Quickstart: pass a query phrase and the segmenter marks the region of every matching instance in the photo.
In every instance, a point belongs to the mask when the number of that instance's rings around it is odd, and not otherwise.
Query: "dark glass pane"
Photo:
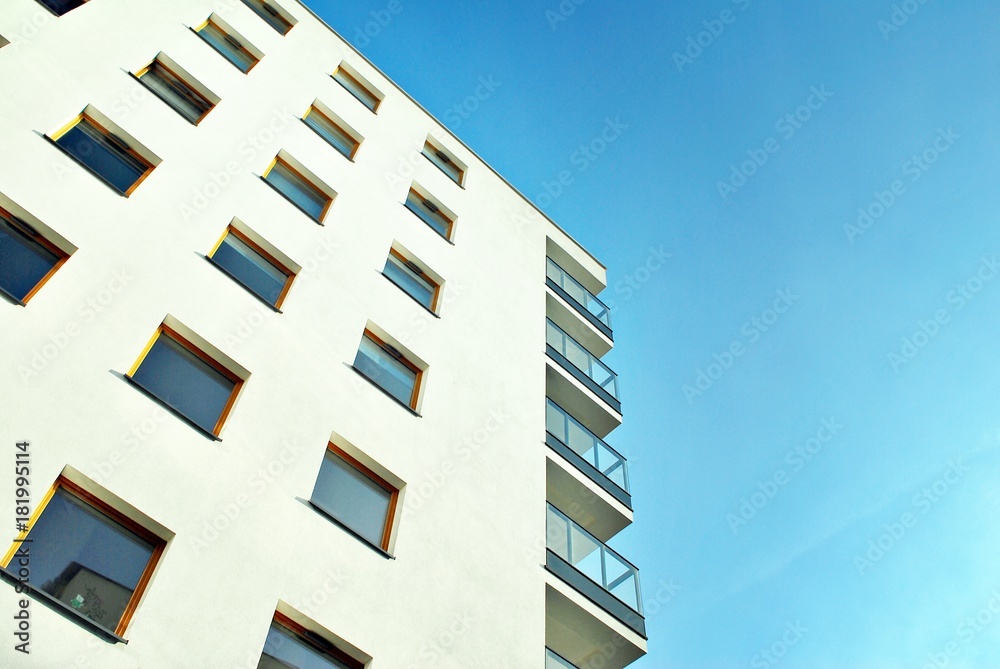
[[[287,33],[293,26],[270,5],[260,0],[243,0],[244,4],[251,8],[254,12],[278,32],[282,34]],[[271,11],[268,11],[270,7]]]
[[[357,369],[391,395],[406,405],[410,406],[416,377],[416,373],[386,352],[377,344],[367,337],[363,337],[354,364]]]
[[[307,213],[315,219],[319,220],[329,199],[326,195],[318,191],[310,184],[283,163],[277,162],[266,176],[266,180]]]
[[[244,73],[248,72],[257,60],[252,54],[238,47],[226,39],[226,34],[213,23],[208,23],[198,33],[223,56]]]
[[[461,184],[462,174],[462,170],[444,154],[438,151],[428,144],[424,150],[424,155],[456,183]]]
[[[272,305],[276,305],[286,283],[288,276],[241,239],[229,233],[211,258],[224,268],[248,289]]]
[[[198,94],[188,85],[158,62],[154,62],[141,77],[141,81],[157,95],[188,120],[195,123],[213,106]]]
[[[334,75],[334,79],[340,83],[344,88],[365,105],[369,109],[373,111],[377,109],[379,103],[379,99],[352,76],[342,70],[338,70]]]
[[[160,334],[132,378],[159,399],[208,432],[214,432],[215,427],[235,387],[235,383],[185,347],[168,336]]]
[[[258,669],[353,669],[327,654],[315,648],[290,630],[273,622],[267,637],[262,655],[258,664]]]
[[[435,211],[425,203],[422,197],[411,191],[406,202],[406,206],[414,213],[441,235],[447,238],[450,230],[450,221],[440,210]]]
[[[401,260],[390,253],[383,271],[387,277],[415,299],[429,309],[432,308],[435,290],[433,286],[420,276],[407,267]]]
[[[21,301],[34,288],[59,260],[59,256],[15,228],[0,216],[0,287]]]
[[[83,5],[86,0],[39,0],[39,2],[48,8],[57,15],[61,16]]]
[[[60,487],[55,493],[30,531],[30,573],[29,582],[110,631],[114,631],[153,553],[155,546]]]
[[[340,128],[320,114],[314,111],[311,111],[305,118],[305,122],[319,134],[329,143],[345,156],[350,158],[357,146],[357,142]]]
[[[332,516],[373,544],[381,546],[392,494],[337,455],[328,451],[320,470],[311,500]]]
[[[112,143],[103,132],[92,124],[88,119],[84,118],[58,139],[57,143],[75,158],[101,176],[123,194],[147,171],[148,166],[121,148]]]

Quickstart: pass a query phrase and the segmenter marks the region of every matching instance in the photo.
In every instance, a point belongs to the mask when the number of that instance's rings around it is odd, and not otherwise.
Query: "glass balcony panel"
[[[548,277],[561,288],[575,301],[582,307],[610,329],[610,311],[608,307],[552,260],[547,258],[546,272]]]
[[[549,433],[579,455],[607,478],[628,493],[628,481],[626,460],[551,400],[547,400],[546,411],[546,428]]]
[[[547,320],[546,333],[546,342],[579,370],[585,374],[618,401],[619,399],[616,374],[582,346],[563,331],[550,320]]]
[[[546,660],[545,669],[577,669],[576,667],[563,658],[546,648]]]

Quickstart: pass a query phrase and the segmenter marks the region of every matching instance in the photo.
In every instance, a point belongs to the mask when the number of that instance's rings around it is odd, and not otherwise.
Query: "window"
[[[374,91],[372,87],[362,80],[359,74],[348,70],[346,65],[342,63],[332,75],[334,79],[339,83],[353,96],[361,102],[372,112],[376,112],[382,101],[382,96]]]
[[[360,145],[360,141],[356,139],[355,134],[345,129],[342,122],[338,122],[330,118],[330,114],[322,112],[314,103],[303,118],[305,123],[343,155],[352,160]]]
[[[256,13],[262,19],[278,32],[283,35],[290,31],[294,24],[276,5],[262,0],[243,0],[243,3]]]
[[[208,355],[188,338],[178,333],[175,329],[164,324],[159,329],[126,378],[131,381],[195,426],[214,436],[218,435],[245,380]]]
[[[5,566],[12,571],[16,563],[14,557],[17,547],[30,546],[29,583],[67,606],[78,615],[119,636],[123,634],[149,580],[165,544],[163,540],[68,480],[59,478],[51,494],[37,511],[26,537],[18,537],[30,543],[16,543],[8,554]]]
[[[0,48],[1,48],[10,44],[10,43],[11,42],[1,35],[0,36]]]
[[[389,252],[383,273],[386,277],[414,299],[429,310],[435,311],[439,292],[440,284],[430,277],[427,272],[393,247]]]
[[[455,158],[428,140],[425,144],[423,151],[423,155],[427,158],[453,181],[457,184],[461,186],[464,182],[466,167],[458,162]]]
[[[245,233],[235,228],[231,225],[208,257],[212,262],[255,295],[275,308],[279,307],[292,283],[295,273],[260,244],[254,241]]]
[[[230,62],[244,73],[249,72],[259,61],[262,56],[259,52],[246,46],[243,41],[236,37],[231,29],[224,28],[221,22],[213,15],[200,27],[196,31],[203,39]]]
[[[121,194],[128,196],[154,168],[154,164],[126,142],[88,114],[84,112],[65,129],[52,138],[58,146]]]
[[[267,636],[262,654],[258,664],[258,669],[286,669],[290,668],[303,669],[363,669],[364,665],[340,650],[331,642],[280,613],[276,612]]]
[[[321,222],[333,200],[332,195],[327,192],[301,173],[303,171],[293,166],[279,154],[264,175],[264,180],[305,213],[318,222]]]
[[[0,208],[0,290],[22,304],[26,303],[68,258],[68,254],[63,251],[40,235],[36,229],[21,219]]]
[[[454,222],[453,218],[428,198],[411,188],[407,196],[406,207],[444,238],[450,240]]]
[[[406,406],[415,409],[419,386],[419,382],[422,372],[418,367],[406,359],[403,354],[370,331],[365,330],[353,367],[392,397]]]
[[[151,64],[141,70],[136,76],[147,88],[191,123],[198,124],[217,102],[218,98],[213,100],[198,90],[201,86],[194,83],[191,78],[160,54]]]
[[[369,543],[384,550],[388,549],[394,514],[399,491],[389,483],[330,442],[310,500],[312,504]]]
[[[82,6],[88,0],[37,0],[44,6],[57,16],[61,16],[72,10]]]

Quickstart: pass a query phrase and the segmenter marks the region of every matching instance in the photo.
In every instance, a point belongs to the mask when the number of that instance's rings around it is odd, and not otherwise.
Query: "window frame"
[[[33,512],[27,524],[28,529],[20,532],[0,564],[4,569],[8,568],[18,549],[42,515],[48,504],[60,488],[121,526],[154,545],[153,551],[119,620],[115,630],[111,631],[68,606],[60,607],[72,612],[88,625],[122,638],[148,586],[154,572],[167,545],[167,540],[126,515],[70,479],[61,474],[49,489]],[[39,585],[29,583],[28,587],[62,604],[61,600],[56,599],[41,589]]]
[[[425,371],[409,360],[404,353],[388,343],[371,329],[366,327],[362,336],[362,340],[367,338],[392,357],[415,374],[411,396],[408,403],[404,403],[393,395],[376,381],[370,377],[352,362],[352,368],[395,401],[408,408],[411,412],[416,413],[423,375]],[[355,361],[360,351],[361,341],[355,354]]]
[[[355,536],[369,544],[374,545],[388,555],[391,542],[393,527],[396,517],[400,489],[376,473],[331,440],[328,444],[316,478],[317,482],[323,466],[326,462],[327,454],[330,453],[363,475],[390,495],[387,510],[385,515],[383,531],[378,544],[373,544],[356,530],[350,527],[343,521],[328,511],[314,499],[310,492],[310,504]]]
[[[2,219],[17,232],[23,235],[57,256],[57,261],[41,279],[21,298],[16,297],[0,285],[0,291],[23,306],[27,304],[30,300],[61,267],[69,258],[71,254],[55,245],[33,226],[10,211],[0,203],[0,219]],[[35,234],[29,234],[29,230]]]
[[[203,350],[175,328],[165,322],[160,324],[125,377],[129,381],[169,410],[203,433],[210,434],[214,439],[219,440],[222,429],[232,410],[246,380],[242,378]],[[229,380],[235,383],[228,399],[221,412],[213,429],[209,431],[158,396],[155,392],[133,378],[134,374],[138,371],[160,336],[166,336],[205,362]]]
[[[411,271],[417,274],[422,280],[431,285],[432,289],[431,300],[430,306],[426,305],[408,291],[390,276],[385,273],[384,267],[382,273],[385,278],[395,285],[412,299],[435,315],[437,314],[442,292],[442,285],[423,269],[413,260],[405,255],[395,247],[390,247],[386,262],[390,262],[390,258],[394,257]]]
[[[351,669],[365,669],[365,664],[338,648],[336,644],[330,641],[320,634],[302,625],[279,611],[274,611],[271,624],[268,628],[268,633],[274,625],[283,627],[294,636],[305,641],[309,646],[326,654],[342,664],[346,665]],[[323,640],[324,644],[313,641],[315,637]],[[265,650],[261,649],[261,658]]]
[[[218,105],[218,100],[214,101],[204,94],[199,88],[205,88],[200,84],[196,86],[191,83],[192,77],[186,73],[179,72],[179,67],[165,61],[162,52],[133,75],[140,83],[156,97],[193,125],[197,126]],[[168,99],[144,80],[144,76],[150,73],[157,66],[163,69],[183,85],[189,93],[207,106],[197,119],[191,119]]]
[[[372,113],[377,114],[379,109],[384,101],[384,96],[371,84],[363,80],[363,77],[345,66],[345,63],[341,63],[334,71],[331,76],[340,86]],[[359,88],[369,94],[375,101],[372,107],[368,102],[360,96],[346,84],[338,78],[338,75],[342,75],[348,79]]]
[[[261,177],[268,185],[312,220],[322,225],[336,197],[330,195],[326,190],[316,185],[315,180],[304,174],[279,152],[271,162]],[[317,218],[267,178],[270,173],[279,163],[304,182],[317,193],[327,199],[320,214]]]
[[[283,36],[288,34],[293,27],[297,24],[284,15],[288,13],[282,8],[267,0],[259,0],[255,3],[254,0],[242,0],[242,4],[248,7],[256,15],[274,30]],[[272,23],[258,11],[258,7],[267,14],[280,20],[280,22],[287,26],[283,31]],[[267,11],[267,7],[273,9],[274,13]]]
[[[159,163],[155,164],[132,147],[130,142],[123,139],[107,128],[105,123],[94,118],[86,109],[75,116],[73,120],[48,137],[57,147],[78,164],[122,196],[129,197],[156,168]],[[110,142],[119,152],[124,153],[146,166],[146,170],[137,178],[129,188],[123,191],[113,184],[109,179],[92,167],[84,162],[59,143],[60,139],[77,126],[84,122],[88,123],[106,138],[110,138]]]
[[[280,311],[281,306],[293,283],[297,273],[252,239],[245,233],[230,223],[222,235],[206,256],[208,260],[250,293],[276,310]],[[214,258],[215,254],[231,233],[233,235],[248,246],[279,271],[286,274],[286,279],[282,290],[274,304],[266,300],[263,296],[259,295]]]
[[[223,26],[213,14],[197,27],[192,29],[201,39],[228,62],[246,75],[250,73],[263,59],[263,55],[259,56],[249,49],[242,38],[234,35],[236,31]],[[245,71],[240,65],[234,62],[214,44],[200,31],[211,25],[223,35],[223,39],[233,47],[251,57],[253,61]]]
[[[347,129],[345,123],[336,121],[332,118],[314,102],[302,117],[303,122],[326,143],[334,148],[339,153],[349,160],[353,161],[363,141],[357,138],[357,133]],[[348,154],[343,153],[336,145],[331,142],[312,125],[307,119],[314,113],[333,126],[352,142],[354,146]]]
[[[437,234],[452,244],[457,217],[454,217],[440,205],[433,201],[429,195],[424,195],[415,187],[411,185],[403,205],[420,220]],[[423,216],[410,205],[411,195],[417,199],[419,204],[430,210],[432,214],[440,214],[447,222],[446,231],[443,233],[438,230],[430,223],[423,218]]]
[[[468,168],[462,164],[449,152],[434,143],[428,138],[425,143],[421,153],[426,158],[438,169],[454,183],[464,189]],[[443,167],[439,164],[439,160],[447,164],[453,165],[459,173],[457,179]]]
[[[76,9],[82,8],[90,0],[82,0],[81,4],[66,11],[62,13],[58,13],[45,2],[38,0],[38,4],[42,5],[43,7],[57,17],[61,17]]]

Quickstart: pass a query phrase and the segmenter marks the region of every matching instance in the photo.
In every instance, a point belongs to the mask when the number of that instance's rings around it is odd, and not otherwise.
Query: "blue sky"
[[[315,0],[311,5],[366,55],[607,264],[617,348],[605,358],[621,377],[625,423],[608,440],[630,457],[637,521],[611,544],[641,568],[651,647],[637,669],[994,667],[1000,657],[1000,487],[1000,356],[995,352],[1000,329],[1000,46],[1000,5],[986,0],[808,3],[737,0],[650,2],[587,0],[490,2],[362,0],[350,3]],[[495,88],[470,114],[454,110],[491,77]],[[579,152],[611,124],[615,129],[600,156]],[[572,176],[557,198],[540,197],[563,170]],[[397,11],[383,28],[365,24],[392,6]],[[679,589],[669,601],[655,601],[671,582]],[[672,254],[665,263],[649,262],[658,250]]]

